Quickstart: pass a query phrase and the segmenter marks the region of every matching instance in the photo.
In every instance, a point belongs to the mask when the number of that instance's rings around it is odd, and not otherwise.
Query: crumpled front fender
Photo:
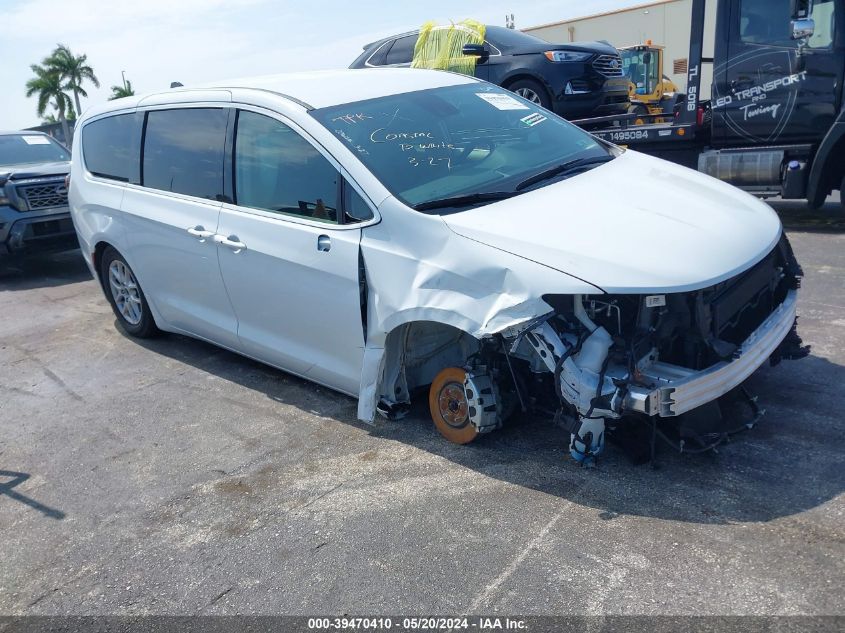
[[[433,322],[453,327],[479,339],[529,321],[553,310],[541,297],[545,294],[594,294],[600,291],[594,286],[542,265],[460,236],[448,229],[441,218],[410,211],[390,197],[379,210],[386,220],[363,230],[361,245],[367,284],[367,340],[364,351],[359,400],[358,417],[366,422],[374,419],[384,374],[385,344],[389,333],[406,324],[416,322]],[[398,231],[397,225],[409,230]]]

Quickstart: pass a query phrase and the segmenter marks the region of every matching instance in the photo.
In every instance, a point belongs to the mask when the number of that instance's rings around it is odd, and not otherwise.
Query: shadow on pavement
[[[804,231],[845,232],[845,207],[836,200],[828,200],[820,209],[811,209],[805,201],[787,200],[770,200],[766,201],[776,212],[787,230]]]
[[[61,511],[45,505],[13,489],[18,486],[30,478],[30,474],[14,471],[0,470],[0,478],[11,478],[10,480],[0,483],[0,496],[4,495],[15,501],[22,503],[40,512],[44,515],[50,518],[60,520],[65,518],[65,513]]]
[[[682,456],[664,447],[658,454],[659,469],[634,465],[619,448],[609,444],[598,469],[582,470],[568,457],[568,435],[548,418],[523,415],[503,428],[466,446],[451,445],[438,434],[429,420],[426,397],[417,397],[410,416],[396,423],[380,420],[373,427],[355,419],[356,401],[269,367],[199,341],[173,334],[161,338],[132,342],[254,391],[272,400],[365,429],[373,435],[405,443],[492,478],[598,509],[602,518],[610,520],[622,515],[638,515],[691,523],[714,524],[768,521],[810,510],[845,492],[845,422],[835,399],[829,397],[845,380],[845,368],[815,356],[760,370],[746,383],[769,411],[754,429],[735,437],[715,453]]]
[[[0,258],[0,292],[9,291],[16,291],[59,286],[93,279],[79,250],[76,249],[59,253],[38,255],[30,255],[26,257]]]

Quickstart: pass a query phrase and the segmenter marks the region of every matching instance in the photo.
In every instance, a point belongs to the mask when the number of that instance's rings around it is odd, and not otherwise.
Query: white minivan
[[[736,388],[765,361],[806,354],[795,331],[797,289],[801,274],[775,212],[752,196],[702,174],[602,142],[537,105],[489,83],[442,71],[385,69],[332,71],[241,80],[215,87],[185,88],[116,100],[86,113],[79,121],[72,159],[70,206],[83,253],[122,326],[131,335],[145,338],[166,330],[200,338],[358,398],[358,417],[371,422],[377,412],[397,418],[425,388],[433,421],[445,438],[462,444],[500,427],[512,411],[533,409],[557,413],[571,431],[571,454],[589,464],[603,448],[606,429],[645,423],[670,442],[696,439],[701,447],[720,441],[728,430],[715,414],[710,429],[693,414]]]

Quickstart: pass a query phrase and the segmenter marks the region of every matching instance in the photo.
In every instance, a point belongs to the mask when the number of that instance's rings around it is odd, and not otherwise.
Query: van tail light
[[[696,123],[698,127],[702,126],[704,122],[705,109],[702,105],[697,108]]]

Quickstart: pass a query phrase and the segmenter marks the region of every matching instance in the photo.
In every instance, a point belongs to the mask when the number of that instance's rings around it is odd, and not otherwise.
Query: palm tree
[[[126,80],[124,86],[115,85],[111,87],[112,93],[108,100],[111,100],[131,96],[135,94],[130,80]]]
[[[57,111],[59,122],[61,123],[66,143],[70,143],[70,134],[65,112],[72,110],[73,106],[69,97],[65,93],[61,75],[52,69],[35,64],[30,66],[35,76],[26,82],[26,97],[37,95],[37,112],[39,117],[44,117],[47,107],[51,106]]]
[[[74,123],[77,117],[72,103],[68,98],[67,109],[65,115],[67,121],[69,126]],[[42,119],[42,122],[46,124],[52,124],[59,123],[59,121],[54,114],[51,112],[45,115]]]
[[[80,95],[87,98],[87,93],[82,85],[85,80],[90,81],[95,87],[99,88],[100,84],[91,67],[87,63],[87,55],[75,56],[65,44],[58,44],[56,48],[43,63],[49,68],[58,72],[62,80],[66,82],[64,88],[73,92],[76,109],[76,113],[81,113]]]

